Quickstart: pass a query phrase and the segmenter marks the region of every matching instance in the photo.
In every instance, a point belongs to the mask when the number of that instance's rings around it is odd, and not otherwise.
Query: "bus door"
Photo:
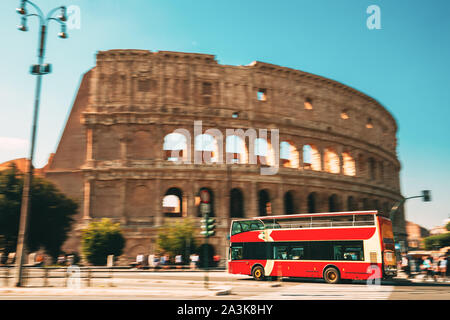
[[[248,260],[244,260],[244,243],[231,243],[230,250],[230,262],[229,269],[230,267],[230,272],[237,274],[242,274],[249,275],[251,271],[250,270],[250,265]]]

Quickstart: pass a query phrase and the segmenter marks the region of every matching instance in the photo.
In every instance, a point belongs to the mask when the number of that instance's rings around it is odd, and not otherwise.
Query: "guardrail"
[[[83,281],[87,287],[91,287],[93,279],[110,279],[109,285],[112,285],[113,273],[113,269],[105,267],[80,267],[76,266],[64,267],[46,267],[24,266],[23,272],[24,286],[28,285],[32,279],[42,279],[41,286],[48,287],[50,279],[62,279],[62,286],[67,287],[79,284],[80,286]],[[14,271],[15,266],[2,266],[0,269],[0,285],[6,286],[13,285],[12,281],[14,280]],[[37,285],[35,282],[33,285]]]
[[[25,265],[23,271],[24,286],[30,285],[31,281],[33,286],[40,286],[47,287],[51,285],[55,287],[55,282],[50,283],[50,279],[60,279],[59,286],[68,287],[79,279],[81,285],[84,281],[84,287],[91,287],[94,280],[101,279],[109,279],[108,285],[112,285],[115,272],[125,273],[146,272],[172,271],[176,270],[181,271],[205,271],[202,267],[193,269],[187,265],[180,266],[170,265],[155,267],[144,266],[139,268],[134,268],[127,266],[116,266],[112,267],[98,266],[89,266],[53,267],[51,266],[45,267]],[[2,265],[0,268],[0,287],[3,286],[7,287],[13,285],[14,277],[14,265]],[[218,267],[210,267],[210,271],[214,270],[221,271],[227,270],[223,265]],[[33,281],[37,279],[42,279],[42,281]]]

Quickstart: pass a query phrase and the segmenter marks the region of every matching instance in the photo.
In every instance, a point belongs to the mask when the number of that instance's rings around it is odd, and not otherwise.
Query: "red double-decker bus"
[[[231,225],[230,244],[228,267],[228,273],[250,275],[257,280],[261,280],[271,277],[305,277],[322,278],[329,283],[338,283],[341,279],[362,280],[388,278],[397,275],[394,241],[391,221],[387,218],[382,216],[376,211],[362,211],[360,212],[343,212],[257,217],[250,219],[233,220]]]

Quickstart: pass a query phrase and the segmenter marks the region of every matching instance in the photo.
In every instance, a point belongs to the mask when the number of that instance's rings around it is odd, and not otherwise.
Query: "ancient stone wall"
[[[113,50],[98,53],[96,66],[85,75],[56,153],[47,174],[65,192],[80,201],[79,229],[91,219],[109,217],[122,223],[128,239],[126,252],[131,255],[138,250],[154,250],[157,228],[166,221],[199,216],[198,197],[200,189],[207,188],[214,196],[213,211],[219,227],[212,241],[223,258],[226,254],[230,217],[253,217],[257,215],[376,209],[386,213],[401,197],[399,178],[400,165],[396,152],[396,122],[390,113],[374,99],[354,89],[332,80],[300,71],[256,61],[246,66],[220,65],[213,55],[176,52],[133,50]],[[279,142],[282,146],[281,156],[270,152],[258,156],[250,139],[245,139],[242,153],[228,152],[226,129],[279,129]],[[165,139],[176,129],[185,129],[185,147],[179,150],[181,163],[176,163],[170,155],[177,148],[165,150]],[[207,129],[222,133],[223,137],[214,136],[216,149],[197,148],[194,121],[201,121],[203,135]],[[404,214],[400,212],[394,222],[394,231],[399,239],[405,238]],[[177,212],[170,212],[162,205],[166,195],[176,196],[179,200]],[[279,163],[280,167],[276,175],[261,175],[261,166]],[[194,156],[199,154],[210,161],[194,162]],[[232,164],[219,161],[227,156],[237,160]],[[267,138],[269,150],[274,142]],[[257,161],[250,163],[253,155]]]

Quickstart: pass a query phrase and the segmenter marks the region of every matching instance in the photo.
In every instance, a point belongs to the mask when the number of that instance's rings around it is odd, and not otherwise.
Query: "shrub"
[[[96,222],[91,222],[87,228],[82,231],[82,252],[85,259],[90,263],[94,265],[105,265],[107,262],[107,256],[110,255],[119,256],[123,253],[123,249],[125,245],[125,240],[122,234],[119,223],[114,223],[109,219],[104,218],[100,221]]]

